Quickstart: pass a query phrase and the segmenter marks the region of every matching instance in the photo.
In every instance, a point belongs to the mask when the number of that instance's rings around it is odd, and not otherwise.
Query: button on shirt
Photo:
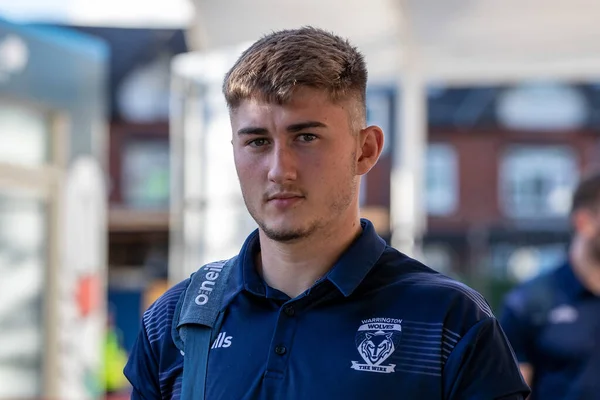
[[[210,349],[205,398],[210,400],[231,399],[420,399],[523,399],[528,393],[505,335],[482,296],[465,286],[439,274],[388,246],[375,232],[370,221],[362,220],[363,232],[326,275],[305,292],[293,299],[281,292],[268,286],[256,272],[254,258],[260,247],[257,231],[248,237],[241,251],[226,292],[223,307],[226,311],[221,329]],[[142,329],[124,372],[134,387],[133,399],[180,399],[183,359],[194,354],[182,354],[174,345],[171,335],[171,324],[176,303],[189,282],[185,281],[170,289],[144,313]]]
[[[507,296],[501,318],[501,323],[513,347],[519,362],[532,364],[534,372],[534,379],[531,399],[554,400],[592,400],[600,399],[598,384],[600,373],[600,297],[595,296],[584,287],[575,275],[570,264],[566,264],[553,271],[537,278],[516,289]]]

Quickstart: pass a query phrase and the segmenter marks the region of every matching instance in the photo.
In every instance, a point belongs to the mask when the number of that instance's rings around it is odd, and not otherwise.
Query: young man
[[[581,181],[573,195],[571,216],[574,232],[568,261],[555,270],[534,279],[517,288],[507,296],[501,322],[514,349],[524,376],[532,388],[532,400],[542,399],[547,400],[585,400],[600,399],[598,380],[600,376],[600,171],[589,175]]]
[[[214,399],[523,399],[528,392],[506,338],[483,297],[467,287],[449,279],[384,244],[369,221],[359,219],[359,180],[375,165],[383,146],[383,132],[377,126],[366,126],[366,98],[367,71],[362,55],[344,39],[318,29],[306,28],[273,33],[254,43],[239,59],[226,76],[223,89],[230,110],[234,159],[245,203],[260,228],[248,237],[237,258],[221,307],[225,312],[221,330],[209,353],[205,398]],[[180,396],[184,358],[197,356],[186,352],[183,357],[173,343],[171,328],[176,303],[190,280],[173,287],[144,314],[142,331],[125,371],[134,388],[134,399],[176,399]]]

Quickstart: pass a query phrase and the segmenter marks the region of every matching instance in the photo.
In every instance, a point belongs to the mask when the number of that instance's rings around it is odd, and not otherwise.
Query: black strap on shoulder
[[[190,325],[187,329],[188,336],[185,345],[185,350],[183,368],[183,378],[182,385],[181,400],[205,400],[206,373],[208,364],[211,330],[209,327],[200,325]]]
[[[177,304],[172,327],[172,335],[175,345],[181,350],[184,357],[182,391],[181,400],[203,400],[205,396],[206,376],[210,346],[215,334],[219,331],[223,319],[222,304],[229,277],[237,258],[237,256],[229,260],[212,263],[205,265],[192,275],[189,285],[182,294]]]

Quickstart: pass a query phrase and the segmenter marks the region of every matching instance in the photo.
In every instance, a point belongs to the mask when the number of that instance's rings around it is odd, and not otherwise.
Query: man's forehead
[[[231,110],[231,115],[232,119],[243,119],[264,118],[270,116],[275,116],[285,118],[304,118],[310,116],[314,118],[327,118],[336,114],[335,108],[342,115],[346,107],[340,104],[335,104],[326,98],[314,96],[298,96],[285,103],[281,104],[270,102],[260,98],[249,98],[241,101],[237,107]]]
[[[237,108],[243,105],[250,106],[272,107],[287,108],[298,106],[308,103],[312,103],[316,102],[323,103],[328,103],[332,105],[339,105],[340,102],[334,101],[327,91],[306,87],[299,87],[285,96],[270,96],[266,94],[258,93],[252,94],[241,100]]]

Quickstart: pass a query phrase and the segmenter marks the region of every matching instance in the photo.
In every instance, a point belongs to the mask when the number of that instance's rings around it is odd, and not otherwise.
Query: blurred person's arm
[[[533,381],[534,370],[532,365],[528,363],[519,363],[520,370],[522,375],[526,382],[531,388]]]
[[[443,378],[446,389],[444,398],[450,400],[470,400],[483,399],[506,400],[524,400],[529,394],[530,390],[522,378],[518,365],[508,341],[497,320],[493,317],[488,317],[475,324],[458,342],[446,361]]]

